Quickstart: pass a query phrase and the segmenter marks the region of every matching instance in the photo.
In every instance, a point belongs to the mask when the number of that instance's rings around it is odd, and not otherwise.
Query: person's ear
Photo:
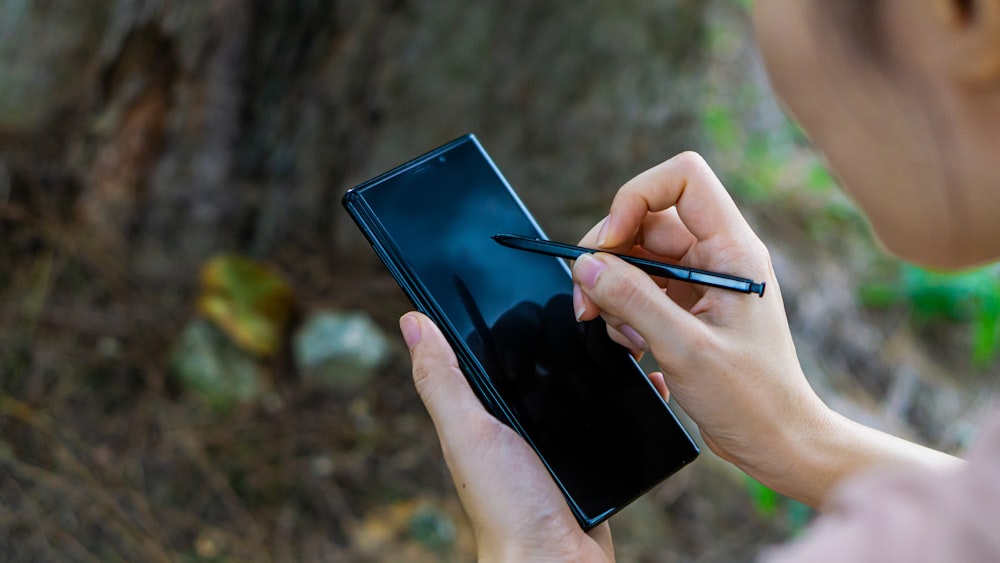
[[[961,80],[980,84],[987,83],[1000,86],[1000,0],[934,0],[935,10],[938,22],[944,29],[947,39],[938,45],[944,50],[942,59]]]

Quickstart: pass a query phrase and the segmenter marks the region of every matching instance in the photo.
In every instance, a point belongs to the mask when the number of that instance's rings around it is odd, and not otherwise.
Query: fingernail
[[[408,314],[401,317],[399,322],[402,335],[409,349],[411,349],[419,343],[421,339],[421,331],[418,319],[411,315]]]
[[[576,320],[579,322],[586,308],[583,299],[582,291],[578,284],[573,284],[573,303]]]
[[[648,352],[649,348],[647,343],[643,337],[633,328],[629,325],[623,324],[619,326],[619,331],[640,350]]]
[[[609,214],[605,219],[601,228],[598,235],[598,239],[597,243],[598,247],[604,247],[605,243],[606,243],[609,231],[609,226],[611,222],[611,217]]]
[[[574,274],[578,281],[588,288],[593,288],[600,274],[606,267],[603,261],[596,258],[591,254],[584,254],[575,260],[574,269]]]

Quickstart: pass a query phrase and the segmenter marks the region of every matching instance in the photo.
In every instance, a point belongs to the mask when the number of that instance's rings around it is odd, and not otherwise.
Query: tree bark
[[[128,0],[42,3],[8,0],[0,3],[0,73],[6,85],[0,96],[0,159],[10,184],[10,204],[31,213],[57,217],[87,233],[80,251],[101,263],[110,255],[123,260],[123,275],[142,283],[182,283],[208,254],[227,249],[266,257],[291,237],[316,237],[341,250],[360,244],[339,207],[339,196],[348,186],[465,132],[475,132],[554,232],[571,238],[598,215],[614,189],[636,171],[696,142],[693,117],[701,56],[703,2],[676,0],[649,5],[638,1],[585,0],[538,3],[402,0],[373,2],[301,0],[287,2]]]

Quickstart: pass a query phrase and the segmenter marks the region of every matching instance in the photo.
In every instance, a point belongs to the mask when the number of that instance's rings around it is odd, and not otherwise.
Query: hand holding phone
[[[400,327],[411,353],[415,385],[436,427],[446,461],[462,503],[475,531],[479,561],[519,561],[538,560],[567,561],[614,561],[610,529],[606,521],[584,532],[569,507],[561,491],[538,456],[522,437],[488,413],[473,392],[459,368],[455,354],[437,327],[424,315],[412,311],[400,318]]]
[[[343,199],[346,207],[389,270],[416,306],[438,326],[453,350],[470,387],[493,416],[520,435],[546,468],[582,528],[592,528],[698,456],[697,448],[625,348],[612,342],[601,319],[579,324],[575,318],[569,269],[560,259],[526,253],[495,244],[491,235],[504,232],[545,239],[545,235],[474,137],[468,135],[350,190]]]

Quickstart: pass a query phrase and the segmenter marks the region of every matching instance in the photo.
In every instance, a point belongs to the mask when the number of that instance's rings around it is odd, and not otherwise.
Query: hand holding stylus
[[[813,505],[820,501],[837,475],[811,475],[812,482],[786,487],[792,480],[783,474],[802,446],[821,443],[825,431],[835,427],[833,415],[810,388],[799,365],[768,253],[713,172],[697,154],[685,153],[647,171],[624,185],[615,197],[608,216],[580,241],[582,246],[715,272],[732,272],[768,283],[768,299],[757,300],[731,292],[670,280],[658,282],[645,273],[608,253],[585,254],[574,265],[574,305],[581,320],[603,316],[613,339],[631,349],[651,352],[664,372],[672,396],[699,425],[700,432],[711,449],[762,482]]]

